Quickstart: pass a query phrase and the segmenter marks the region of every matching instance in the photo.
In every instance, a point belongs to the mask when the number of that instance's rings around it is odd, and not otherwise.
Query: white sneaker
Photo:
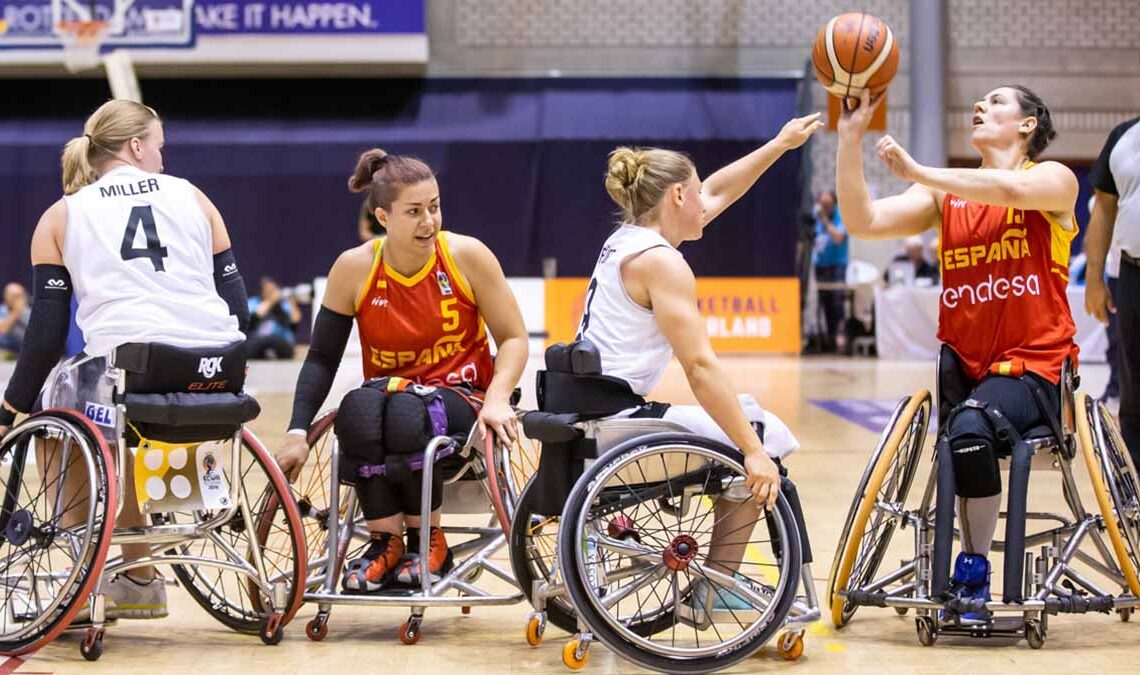
[[[165,579],[158,575],[146,582],[140,582],[123,573],[115,575],[104,582],[102,590],[106,597],[106,613],[108,619],[155,619],[169,616]]]

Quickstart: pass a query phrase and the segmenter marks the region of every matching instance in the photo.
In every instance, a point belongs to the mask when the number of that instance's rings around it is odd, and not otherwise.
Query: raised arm
[[[697,309],[695,276],[681,254],[673,249],[659,247],[648,250],[626,263],[629,275],[638,286],[647,289],[653,314],[685,372],[687,380],[699,403],[744,454],[749,486],[759,502],[771,508],[775,504],[779,483],[778,469],[765,452],[761,441],[749,422],[730,383],[729,379],[712,349],[705,324]]]
[[[939,226],[941,221],[940,202],[942,195],[923,185],[913,185],[900,195],[872,200],[865,180],[862,152],[863,137],[878,104],[871,105],[869,92],[864,91],[860,108],[845,112],[839,121],[836,176],[836,191],[841,216],[849,234],[856,237],[872,239],[883,238],[900,238],[920,233],[930,228]]]
[[[470,284],[479,312],[485,321],[497,347],[494,363],[494,371],[478,420],[481,433],[486,434],[488,426],[502,440],[517,438],[517,419],[510,405],[510,398],[525,368],[529,351],[528,335],[520,309],[497,259],[490,249],[477,239],[450,234],[449,239],[452,244],[457,266]]]
[[[802,146],[813,133],[824,125],[818,112],[806,116],[793,119],[787,122],[776,137],[756,150],[709,175],[702,184],[703,226],[708,224],[749,190],[756,182],[785,152]]]

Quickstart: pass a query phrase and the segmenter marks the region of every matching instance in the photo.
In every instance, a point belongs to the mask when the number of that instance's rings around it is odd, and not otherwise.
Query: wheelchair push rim
[[[735,574],[713,569],[702,550],[711,543],[712,527],[730,514],[714,516],[716,503],[730,487],[744,482],[743,456],[733,449],[693,435],[668,433],[633,439],[614,448],[587,470],[574,488],[563,513],[558,552],[563,579],[582,620],[612,649],[640,665],[672,672],[707,672],[727,667],[756,651],[781,627],[795,599],[801,556],[798,533],[787,501],[781,493],[776,510],[749,522],[742,534],[745,553]],[[683,453],[686,461],[679,475],[674,475],[664,455]],[[634,476],[634,466],[644,480],[637,492],[622,475]],[[677,644],[678,635],[691,627],[694,646]],[[671,507],[645,516],[638,507],[667,504]],[[621,617],[622,603],[639,602],[634,615]],[[753,539],[767,519],[769,539]],[[731,620],[739,631],[727,637],[721,632]],[[660,477],[646,475],[647,467],[661,465]],[[714,609],[713,598],[719,598],[728,609]],[[745,603],[734,612],[729,602]],[[772,571],[779,572],[779,579],[771,580]],[[765,555],[772,555],[776,562],[766,562]],[[657,606],[645,613],[646,603]],[[677,520],[672,528],[666,519]],[[633,509],[621,505],[624,499]]]
[[[214,618],[235,631],[252,634],[261,632],[263,621],[272,610],[282,612],[281,625],[288,624],[303,603],[305,584],[295,580],[307,578],[304,535],[300,512],[292,497],[286,480],[267,450],[249,430],[245,429],[235,450],[242,453],[239,499],[245,502],[233,519],[205,538],[180,545],[180,554],[225,561],[228,567],[217,567],[208,562],[198,565],[180,564],[172,565],[176,575],[196,602]],[[272,607],[273,590],[276,584],[286,584],[284,606]],[[259,472],[266,485],[250,486],[250,479]],[[233,564],[243,568],[241,572],[234,570]]]
[[[1137,575],[1137,556],[1140,552],[1140,508],[1137,475],[1127,448],[1123,443],[1116,422],[1102,404],[1094,400],[1084,392],[1077,394],[1077,430],[1082,453],[1100,512],[1121,572],[1131,593],[1140,598],[1140,580]]]
[[[522,433],[523,425],[521,419],[524,411],[516,411],[519,420],[516,439],[509,443],[494,443],[490,434],[485,438],[482,452],[486,481],[486,488],[497,518],[505,534],[509,539],[512,521],[523,491],[538,468],[538,459],[541,452],[541,442],[527,437]]]
[[[868,522],[880,503],[886,501],[899,510],[903,508],[911,487],[926,434],[932,406],[929,392],[922,390],[900,401],[891,420],[870,460],[855,495],[829,575],[828,592],[833,626],[845,626],[856,610],[839,594],[849,589],[853,577],[863,584],[873,576],[886,553],[896,528],[897,518],[883,513],[869,529]],[[888,494],[883,496],[884,481]]]
[[[0,452],[4,460],[4,494],[0,517],[0,559],[4,559],[2,611],[0,618],[0,654],[10,656],[31,652],[47,644],[68,627],[89,597],[104,568],[114,527],[115,512],[118,498],[116,481],[110,479],[108,468],[113,465],[112,455],[102,435],[89,420],[74,411],[52,409],[35,414],[7,434]],[[68,496],[61,490],[53,499],[47,496],[48,486],[61,480],[45,481],[35,455],[35,439],[56,436],[66,440],[57,447],[72,467],[71,452],[77,449],[84,464],[87,494]],[[61,529],[58,523],[63,514],[77,507],[84,495],[87,500],[86,521],[74,528]],[[13,574],[12,569],[24,555],[17,552],[20,548],[44,550],[49,558],[44,565],[31,562],[23,567],[26,573]],[[33,496],[23,485],[31,462],[42,484]],[[30,591],[23,591],[22,607],[16,608],[8,583],[15,580],[17,593],[28,578],[32,580]],[[11,631],[7,628],[9,621],[17,623],[20,616],[27,616],[34,610],[36,617]],[[57,573],[51,557],[53,550],[67,569]],[[34,501],[43,496],[40,509],[20,497],[23,492]],[[41,587],[45,590],[54,590],[45,605]],[[37,573],[36,569],[47,569],[47,574]]]

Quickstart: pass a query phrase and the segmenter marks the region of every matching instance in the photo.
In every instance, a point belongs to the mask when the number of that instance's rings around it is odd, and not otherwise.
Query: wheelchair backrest
[[[111,356],[111,365],[125,374],[122,393],[159,394],[184,392],[203,393],[240,392],[244,385],[247,358],[244,341],[219,347],[185,348],[156,343],[127,343],[116,348]]]

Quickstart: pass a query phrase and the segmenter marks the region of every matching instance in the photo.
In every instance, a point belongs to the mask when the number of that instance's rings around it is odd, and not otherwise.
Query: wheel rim
[[[25,653],[47,643],[68,626],[104,567],[114,520],[110,505],[117,501],[117,485],[108,481],[106,466],[111,457],[99,434],[88,421],[72,411],[45,411],[24,422],[5,437],[1,475],[4,489],[0,517],[0,643],[7,654]],[[57,490],[69,469],[86,479],[76,491]],[[50,447],[43,445],[37,458],[35,438],[64,441]],[[65,527],[64,515],[77,524]],[[70,468],[61,473],[64,463]]]
[[[759,582],[751,575],[768,577],[779,572],[779,564],[745,559],[740,570],[751,577],[746,584],[715,570],[708,560],[689,559],[684,566],[668,564],[666,554],[680,543],[693,544],[679,535],[686,535],[703,547],[711,539],[714,505],[709,488],[718,500],[730,484],[744,479],[743,465],[709,449],[682,443],[636,448],[603,467],[590,482],[579,512],[573,514],[576,550],[584,553],[572,557],[591,607],[620,638],[648,652],[664,657],[685,659],[718,655],[741,647],[777,618],[777,601],[788,588],[789,574]],[[726,638],[728,627],[714,620],[711,624],[715,638],[702,641],[695,625],[692,632],[695,644],[677,644],[678,633],[687,640],[685,624],[677,619],[688,605],[697,606],[700,594],[727,602],[744,600],[752,606],[730,613],[738,631]],[[606,529],[616,512],[637,524],[641,541],[611,539]],[[630,628],[639,618],[671,616],[669,626],[656,632],[670,643],[663,644]],[[774,516],[770,521],[779,539],[778,560],[789,560],[790,542],[799,540]],[[655,506],[659,497],[685,501],[685,490],[695,487],[703,496],[692,495],[678,517]],[[755,521],[739,543],[759,551],[771,551],[773,539],[753,539],[754,530],[762,530]],[[637,606],[632,613],[622,614],[623,603]],[[630,504],[615,509],[624,499]],[[680,480],[673,475],[680,468]]]
[[[883,437],[873,456],[852,506],[853,515],[849,520],[835,558],[829,584],[833,623],[837,626],[844,626],[857,608],[846,601],[838,593],[871,581],[888,549],[898,519],[885,511],[879,505],[885,503],[897,510],[902,510],[916,471],[918,455],[924,443],[931,410],[930,394],[924,390],[899,403],[888,429],[892,431]]]

